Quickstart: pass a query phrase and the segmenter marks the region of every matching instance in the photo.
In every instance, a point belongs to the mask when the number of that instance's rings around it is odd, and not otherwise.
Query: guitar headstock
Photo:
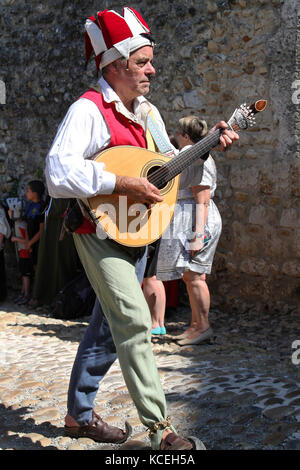
[[[259,100],[248,106],[245,103],[235,110],[228,122],[228,126],[233,130],[237,132],[241,130],[245,130],[249,127],[252,127],[255,123],[255,114],[262,111],[266,108],[267,102],[266,100]]]

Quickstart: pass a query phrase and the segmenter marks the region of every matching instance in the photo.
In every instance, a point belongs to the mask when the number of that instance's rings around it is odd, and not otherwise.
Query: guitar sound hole
[[[167,169],[162,169],[160,165],[156,165],[152,167],[147,171],[147,179],[159,189],[163,189],[167,186],[168,182],[166,182],[165,178],[167,175]]]

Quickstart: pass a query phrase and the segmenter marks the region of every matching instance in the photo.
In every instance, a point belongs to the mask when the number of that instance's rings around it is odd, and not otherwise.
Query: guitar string
[[[153,184],[158,187],[164,184],[172,179],[184,169],[191,163],[200,158],[199,153],[203,155],[213,148],[219,142],[219,138],[222,130],[218,129],[197,144],[183,152],[176,157],[172,159],[150,175],[149,174],[148,180]],[[166,175],[168,179],[166,180]]]
[[[177,158],[176,161],[172,161],[168,162],[160,167],[160,168],[150,175],[149,180],[150,182],[158,187],[162,185],[173,178],[178,174],[182,172],[183,169],[206,153],[212,146],[208,145],[206,146],[202,146],[201,150],[197,147],[196,151],[189,149],[184,152],[180,155],[180,159]]]
[[[169,173],[175,172],[179,173],[190,163],[195,160],[199,158],[199,153],[204,154],[219,142],[220,132],[221,131],[217,130],[206,139],[201,141],[201,145],[196,145],[187,150],[183,152],[176,158],[171,160],[157,170],[151,175],[151,182],[154,181],[158,184],[158,180],[155,176],[161,177],[165,179],[166,171]],[[159,182],[161,183],[164,181],[159,178]],[[172,175],[170,179],[177,175]],[[218,138],[216,141],[216,136]]]

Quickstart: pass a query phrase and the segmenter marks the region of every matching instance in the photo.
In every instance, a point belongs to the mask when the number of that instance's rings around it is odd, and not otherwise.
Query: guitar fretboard
[[[209,157],[206,155],[210,150],[218,145],[221,134],[224,130],[219,128],[191,147],[170,159],[170,160],[148,176],[148,180],[158,188],[161,189],[169,181],[182,172],[186,168],[200,158],[204,161]]]

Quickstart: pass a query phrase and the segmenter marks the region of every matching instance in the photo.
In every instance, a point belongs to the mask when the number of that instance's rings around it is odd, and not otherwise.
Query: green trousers
[[[152,350],[151,343],[151,318],[149,309],[142,290],[135,273],[135,261],[136,249],[124,247],[115,243],[108,239],[102,240],[98,239],[96,234],[74,234],[75,245],[84,268],[91,284],[99,300],[110,327],[116,348],[120,365],[126,385],[138,412],[141,422],[150,429],[156,422],[164,422],[167,417],[166,402]],[[151,437],[151,444],[153,449],[159,449],[162,436],[164,429],[160,427]],[[168,426],[174,431],[173,426]]]

